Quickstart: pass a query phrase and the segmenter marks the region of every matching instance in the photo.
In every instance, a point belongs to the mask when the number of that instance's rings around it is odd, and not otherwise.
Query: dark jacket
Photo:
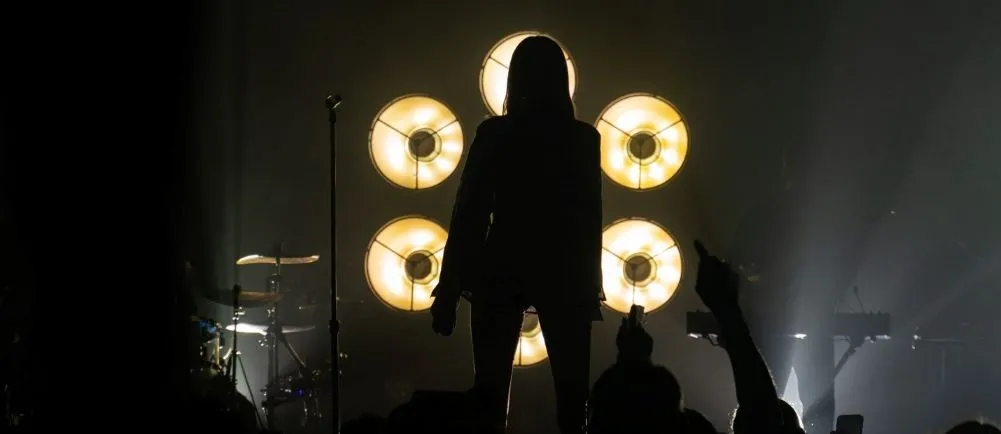
[[[600,136],[593,126],[570,118],[556,119],[544,116],[507,116],[492,117],[480,124],[469,150],[453,210],[442,266],[441,287],[456,289],[475,302],[517,303],[525,307],[566,309],[573,307],[592,310],[600,316],[602,212],[601,195]]]

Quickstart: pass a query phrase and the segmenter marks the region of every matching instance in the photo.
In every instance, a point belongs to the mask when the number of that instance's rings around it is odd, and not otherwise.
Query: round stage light
[[[629,313],[632,304],[643,306],[646,312],[653,312],[669,301],[676,291],[682,276],[682,257],[674,239],[665,229],[653,222],[644,219],[633,218],[616,221],[604,229],[602,241],[603,247],[601,262],[603,277],[603,288],[606,298],[605,305],[614,310],[623,313]]]
[[[381,110],[373,122],[369,137],[369,147],[371,159],[381,175],[393,184],[410,189],[420,189],[434,187],[442,182],[456,170],[463,150],[463,133],[457,117],[445,104],[430,97],[421,95],[407,95],[392,101]]]
[[[494,115],[501,115],[505,112],[504,107],[507,91],[508,70],[512,56],[518,44],[529,37],[536,36],[545,36],[557,40],[551,36],[537,31],[523,31],[507,36],[493,46],[482,63],[480,75],[480,89],[483,100],[489,111]],[[569,90],[571,97],[575,94],[576,82],[576,67],[572,58],[564,46],[556,41],[562,48],[566,59],[569,78]]]
[[[533,366],[543,362],[548,358],[548,355],[540,323],[536,314],[526,313],[524,316],[521,333],[515,355],[514,366],[523,368]]]
[[[600,115],[595,125],[601,136],[602,169],[611,180],[627,188],[638,190],[649,190],[663,185],[680,171],[687,155],[689,136],[687,126],[683,117],[677,109],[665,99],[649,94],[631,94],[620,98],[607,106]]]
[[[440,225],[428,219],[415,216],[397,218],[383,226],[373,238],[366,253],[365,264],[366,277],[372,291],[379,299],[392,308],[405,311],[416,312],[429,309],[433,301],[430,295],[438,281],[447,233]]]

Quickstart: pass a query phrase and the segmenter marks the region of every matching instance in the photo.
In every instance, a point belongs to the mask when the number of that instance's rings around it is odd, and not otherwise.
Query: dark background
[[[1001,356],[995,339],[953,347],[910,346],[913,328],[959,336],[998,336],[1001,224],[1001,133],[994,121],[1001,108],[1001,3],[987,0],[955,3],[933,1],[741,4],[718,2],[619,1],[611,4],[558,1],[459,2],[213,2],[179,13],[169,9],[88,11],[116,24],[113,30],[62,10],[58,23],[36,10],[34,22],[7,14],[10,49],[23,56],[5,76],[9,94],[3,122],[29,132],[31,156],[55,156],[62,185],[45,187],[45,176],[21,168],[16,187],[37,192],[31,213],[66,221],[79,214],[101,224],[60,225],[76,242],[17,237],[21,245],[90,247],[138,220],[149,233],[169,231],[173,209],[157,198],[170,191],[171,150],[190,147],[216,156],[215,164],[198,169],[212,174],[211,212],[227,225],[209,236],[219,247],[220,264],[284,240],[290,250],[330,258],[327,245],[329,208],[327,123],[321,100],[331,91],[343,93],[338,144],[338,276],[341,297],[344,419],[367,411],[385,414],[417,388],[460,389],[471,385],[471,357],[464,319],[451,340],[432,335],[428,315],[392,312],[373,296],[364,279],[363,254],[373,234],[387,221],[405,214],[423,214],[446,225],[458,176],[428,191],[405,191],[383,181],[369,161],[366,139],[372,120],[384,104],[406,93],[427,93],[455,109],[468,139],[486,112],[476,85],[480,64],[492,44],[520,29],[546,31],[566,45],[579,67],[576,103],[580,119],[595,120],[604,106],[625,93],[640,91],[663,95],[683,112],[691,132],[690,152],[683,171],[662,189],[638,194],[605,182],[605,221],[631,216],[652,218],[672,231],[689,259],[678,295],[647,321],[657,343],[654,359],[676,372],[688,403],[722,428],[735,402],[727,357],[719,350],[685,337],[684,312],[701,307],[692,290],[691,240],[701,238],[722,255],[770,264],[794,257],[794,273],[745,289],[745,303],[759,307],[784,304],[799,313],[793,320],[807,326],[816,312],[861,310],[851,288],[857,287],[865,309],[892,312],[895,340],[863,347],[837,378],[838,413],[864,413],[868,432],[899,432],[940,427],[1001,408]],[[547,364],[515,372],[510,420],[515,432],[554,432],[553,397]],[[130,308],[111,308],[122,322],[148,320],[140,300],[159,300],[136,289],[135,279],[150,279],[154,271],[124,265],[149,263],[133,258],[105,271],[117,274],[103,294],[134,300]],[[329,261],[289,271],[290,284],[309,302],[328,303]],[[313,361],[327,359],[326,313],[321,309],[288,320],[318,325],[318,331],[293,341]],[[615,314],[608,312],[594,332],[593,373],[597,374],[614,359]],[[253,390],[265,380],[263,351],[247,350]],[[264,271],[225,269],[248,287],[264,280]],[[55,33],[64,20],[102,36],[83,39],[78,32]],[[63,278],[82,279],[94,270],[80,263]],[[39,125],[13,122],[27,115],[40,116]],[[83,202],[70,208],[67,196]]]

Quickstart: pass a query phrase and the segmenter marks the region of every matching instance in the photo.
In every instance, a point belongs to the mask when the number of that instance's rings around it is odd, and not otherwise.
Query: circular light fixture
[[[536,314],[526,313],[524,316],[522,327],[515,355],[514,362],[514,367],[530,367],[541,363],[547,359],[548,355],[540,323]]]
[[[483,62],[480,74],[480,89],[483,100],[489,111],[494,115],[501,115],[505,112],[504,103],[506,98],[508,71],[512,56],[516,48],[523,40],[533,36],[546,36],[559,43],[566,58],[569,80],[569,90],[571,97],[575,94],[576,82],[576,67],[572,58],[566,48],[553,37],[538,31],[522,31],[505,37],[491,48]]]
[[[421,95],[407,95],[392,101],[381,110],[373,122],[369,137],[369,148],[372,161],[382,176],[395,185],[411,189],[429,188],[438,185],[454,172],[458,165],[463,149],[463,136],[461,126],[456,116],[445,104],[430,97]]]
[[[656,223],[644,219],[632,218],[618,221],[604,228],[602,240],[603,248],[601,262],[603,277],[603,288],[606,298],[604,304],[613,310],[623,313],[628,313],[632,305],[642,305],[647,313],[662,307],[674,294],[679,284],[682,273],[682,260],[679,248],[671,235]]]
[[[440,225],[428,219],[414,216],[397,218],[383,226],[372,239],[366,252],[365,267],[367,281],[374,294],[383,302],[394,309],[415,312],[429,309],[433,300],[430,295],[438,280],[447,233]]]
[[[607,106],[600,115],[595,125],[601,136],[602,169],[611,180],[627,188],[638,190],[648,190],[661,186],[678,173],[684,162],[687,154],[689,138],[687,126],[682,115],[670,102],[658,96],[637,93],[623,96]]]

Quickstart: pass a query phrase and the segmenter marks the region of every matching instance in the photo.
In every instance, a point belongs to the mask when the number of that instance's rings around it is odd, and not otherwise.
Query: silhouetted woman
[[[588,391],[591,321],[600,320],[601,280],[600,262],[602,229],[601,198],[600,137],[591,125],[576,120],[568,83],[568,72],[563,52],[554,40],[541,36],[527,38],[515,49],[509,70],[505,116],[492,117],[479,125],[468,155],[453,211],[440,281],[432,309],[435,331],[450,335],[460,294],[470,301],[475,371],[475,391],[483,398],[495,430],[505,427],[512,368],[524,313],[531,308],[537,312],[545,340],[556,389],[558,426],[563,434],[584,432]]]

